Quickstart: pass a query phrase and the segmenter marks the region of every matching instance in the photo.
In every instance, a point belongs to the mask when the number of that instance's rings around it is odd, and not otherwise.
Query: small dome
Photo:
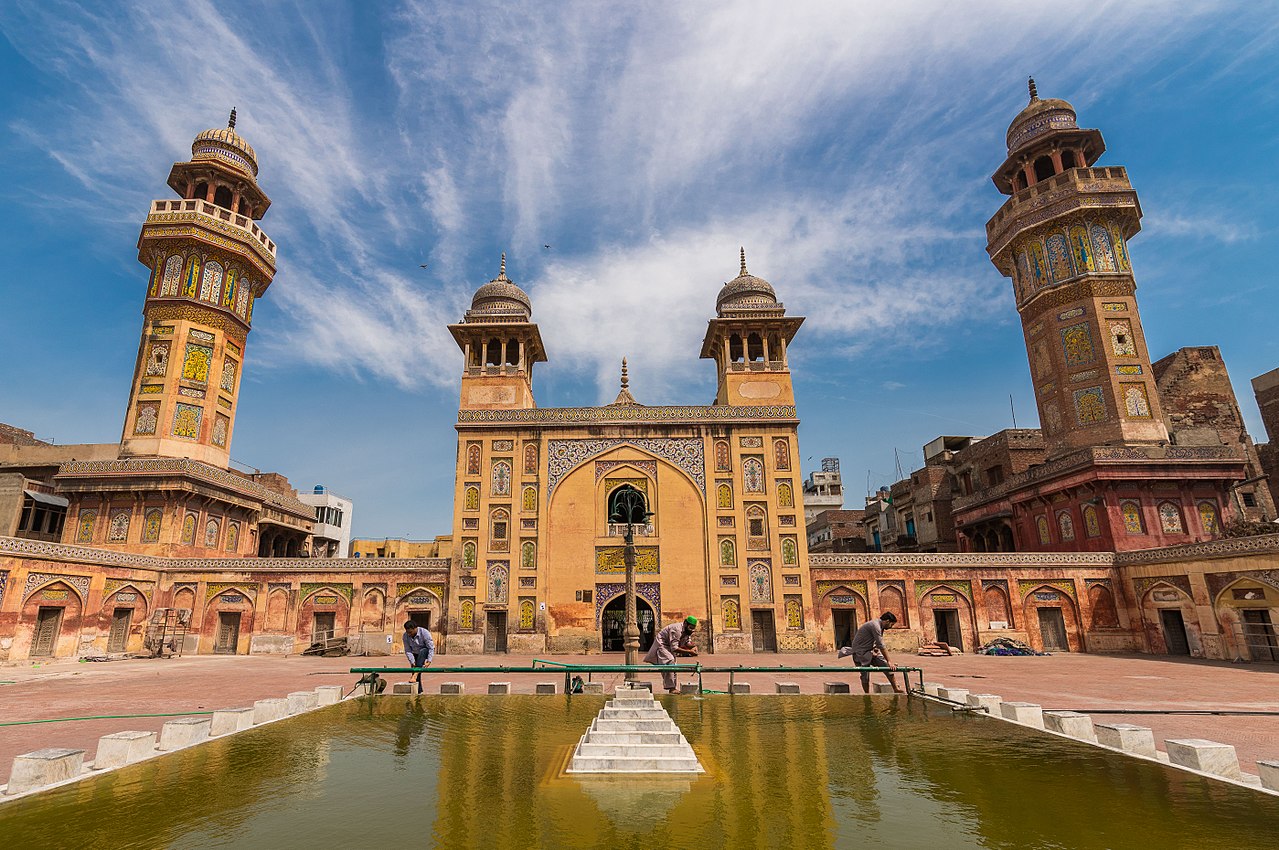
[[[776,308],[778,304],[774,288],[765,280],[750,274],[747,270],[743,247],[741,251],[741,263],[739,276],[724,284],[717,297],[716,310],[721,316],[727,310],[770,308]]]
[[[206,130],[197,135],[192,145],[192,161],[215,159],[221,160],[248,173],[256,179],[258,168],[255,152],[251,145],[235,132],[236,112],[233,108],[227,127]]]
[[[1033,78],[1029,80],[1030,102],[1013,120],[1008,130],[1006,138],[1009,154],[1020,148],[1039,136],[1052,130],[1077,129],[1076,113],[1071,104],[1064,100],[1052,98],[1040,100],[1034,83]]]
[[[507,277],[505,266],[505,255],[503,253],[498,277],[476,289],[468,316],[476,314],[490,315],[497,314],[519,314],[526,322],[531,315],[531,301],[524,291]]]

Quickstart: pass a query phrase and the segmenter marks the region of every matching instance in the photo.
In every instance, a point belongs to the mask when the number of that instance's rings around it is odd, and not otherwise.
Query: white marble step
[[[677,744],[685,740],[679,731],[661,732],[603,732],[588,730],[582,740],[588,743],[611,744],[657,744],[668,745]]]
[[[617,756],[600,758],[576,756],[569,769],[570,773],[698,773],[704,771],[694,756],[682,758],[673,757],[657,758],[644,756],[636,757]]]
[[[578,757],[642,757],[665,758],[696,758],[690,746],[686,743],[670,745],[652,744],[607,744],[583,742],[578,745],[577,753]]]
[[[600,711],[598,718],[606,720],[633,720],[670,719],[666,711],[660,707],[652,708],[619,708],[605,707]]]
[[[595,731],[614,732],[650,731],[656,732],[679,731],[669,717],[662,719],[620,719],[616,720],[602,719],[597,717],[590,728]]]

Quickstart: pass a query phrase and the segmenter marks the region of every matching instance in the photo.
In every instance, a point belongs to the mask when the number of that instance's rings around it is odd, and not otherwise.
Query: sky
[[[151,200],[173,196],[165,183],[172,162],[189,159],[191,139],[238,109],[237,129],[258,151],[259,183],[274,202],[260,225],[278,245],[278,275],[254,312],[231,456],[241,467],[281,472],[302,490],[319,484],[354,500],[354,535],[422,539],[450,532],[461,355],[447,331],[507,252],[509,275],[528,292],[550,359],[533,373],[539,407],[605,404],[616,395],[620,358],[628,357],[632,392],[642,404],[710,404],[715,394],[714,364],[697,358],[719,287],[738,273],[738,247],[803,325],[791,349],[805,476],[827,456],[840,458],[849,501],[922,465],[921,446],[938,435],[981,435],[1038,424],[1012,288],[986,258],[984,225],[1004,201],[989,179],[1006,155],[1005,134],[1034,75],[1041,96],[1067,99],[1108,144],[1100,164],[1126,165],[1145,217],[1130,246],[1144,328],[1153,360],[1186,345],[1220,345],[1251,435],[1265,441],[1249,379],[1279,366],[1274,255],[1279,218],[1279,5],[1242,2],[947,3],[755,2],[518,3],[158,2],[109,4],[6,0],[0,14],[0,420],[59,443],[118,441],[128,400],[147,279],[135,242]]]

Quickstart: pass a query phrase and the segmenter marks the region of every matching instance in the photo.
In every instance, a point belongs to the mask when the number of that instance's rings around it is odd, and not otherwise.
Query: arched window
[[[509,573],[503,562],[494,564],[489,567],[487,575],[488,580],[486,601],[490,603],[506,603],[508,596],[508,583]]]
[[[172,255],[165,262],[164,274],[160,290],[161,296],[177,296],[179,292],[179,284],[181,276],[183,259],[181,255]]]
[[[1060,536],[1062,541],[1073,541],[1075,538],[1073,519],[1068,511],[1062,511],[1057,514],[1057,519]]]
[[[525,631],[531,631],[534,627],[534,604],[532,600],[528,599],[523,599],[520,603],[519,628]]]
[[[469,475],[479,475],[481,465],[480,446],[477,444],[470,444],[467,449],[467,462],[466,473]]]
[[[189,259],[185,276],[183,282],[182,293],[185,297],[194,298],[199,288],[200,282],[201,262],[199,257],[193,255]]]
[[[753,333],[748,336],[748,359],[753,362],[760,362],[764,361],[764,347],[762,339],[759,334]]]
[[[764,493],[764,478],[762,461],[753,457],[743,460],[743,475],[744,491],[748,493]]]
[[[785,565],[794,565],[798,564],[798,554],[797,543],[794,538],[787,537],[782,540],[781,550],[782,554],[782,563]]]
[[[473,599],[464,599],[461,604],[459,620],[459,626],[461,630],[472,630],[474,627],[474,616],[475,604]]]
[[[771,603],[773,599],[769,566],[762,562],[755,562],[749,567],[748,578],[750,589],[750,599],[752,603]]]
[[[785,610],[787,621],[787,628],[790,630],[799,630],[803,629],[803,608],[802,604],[798,598],[793,596],[787,596],[785,600]]]
[[[147,510],[144,517],[144,523],[142,537],[142,542],[158,542],[160,535],[162,524],[162,518],[163,514],[161,509],[156,508]]]
[[[500,366],[502,362],[501,341],[496,338],[492,338],[488,341],[487,350],[486,365],[493,365]]]
[[[207,200],[209,189],[208,182],[201,182],[196,185],[194,192],[193,197],[200,200]]]
[[[530,540],[524,542],[521,546],[521,568],[527,570],[536,570],[536,543]]]
[[[506,365],[518,366],[520,361],[519,357],[520,349],[520,344],[516,339],[512,338],[507,341],[506,348]]]
[[[220,303],[223,272],[223,267],[215,261],[209,261],[205,266],[200,289],[200,300],[216,304]]]
[[[777,492],[778,506],[782,508],[794,508],[793,490],[790,484],[786,482],[779,482],[777,486]]]
[[[232,191],[227,186],[218,186],[215,192],[213,203],[218,206],[230,210],[232,207]]]
[[[491,478],[491,495],[498,496],[506,496],[510,494],[511,480],[511,468],[510,463],[503,461],[497,461],[493,463]]]
[[[464,507],[464,511],[479,511],[480,496],[479,488],[474,485],[468,485],[465,490]]]
[[[96,511],[80,511],[78,521],[78,528],[76,542],[81,543],[88,543],[92,542],[96,517]]]
[[[1048,521],[1043,515],[1036,518],[1036,524],[1038,535],[1040,545],[1046,546],[1051,544],[1051,538]]]
[[[220,535],[220,525],[218,519],[210,519],[206,524],[204,544],[206,548],[217,548]]]
[[[774,456],[775,468],[780,471],[786,471],[790,469],[790,461],[789,442],[784,439],[778,439],[774,441]]]
[[[727,597],[722,600],[722,605],[723,627],[725,631],[739,631],[741,627],[740,612],[740,607],[737,598],[733,597]]]
[[[1061,155],[1062,163],[1064,169],[1072,169],[1080,166],[1076,159],[1074,151],[1070,150],[1064,150]]]
[[[1172,534],[1180,534],[1185,533],[1180,510],[1177,505],[1171,502],[1164,502],[1159,505],[1158,511],[1162,532]]]
[[[1037,158],[1034,164],[1034,171],[1037,183],[1050,178],[1054,175],[1055,171],[1054,165],[1051,158],[1045,155]]]
[[[1086,505],[1083,509],[1083,514],[1086,536],[1090,538],[1095,538],[1101,535],[1099,520],[1096,508],[1092,505]]]
[[[490,541],[490,549],[494,551],[500,551],[504,552],[509,550],[509,526],[510,516],[507,510],[498,508],[491,513]]]
[[[716,470],[724,472],[730,471],[731,467],[730,451],[729,444],[725,441],[720,440],[715,443],[715,454]]]
[[[195,513],[187,513],[184,518],[182,527],[181,538],[181,543],[185,545],[194,545],[195,529],[197,518]]]
[[[463,568],[469,570],[474,570],[477,562],[477,544],[473,541],[466,541],[463,545],[462,554]]]
[[[729,357],[731,362],[743,362],[745,358],[744,348],[741,336],[737,334],[732,334],[729,339]]]
[[[1117,611],[1111,591],[1106,587],[1100,584],[1095,584],[1090,587],[1088,592],[1091,617],[1091,628],[1118,628],[1120,625]]]
[[[524,458],[523,471],[525,475],[536,475],[538,471],[538,447],[536,443],[526,443],[524,450]]]
[[[522,495],[522,509],[524,512],[533,513],[537,511],[537,489],[533,486],[528,486],[523,488]]]
[[[722,538],[719,545],[720,551],[720,562],[722,566],[734,566],[736,563],[736,558],[735,545],[733,539],[729,538]]]
[[[1131,501],[1123,501],[1120,507],[1126,532],[1130,534],[1145,534],[1140,507],[1138,503]]]
[[[747,511],[748,549],[757,550],[768,549],[768,532],[766,520],[766,513],[760,505],[753,505]]]
[[[720,482],[717,486],[717,506],[721,509],[731,509],[733,506],[733,498],[732,489],[729,483],[725,482]]]

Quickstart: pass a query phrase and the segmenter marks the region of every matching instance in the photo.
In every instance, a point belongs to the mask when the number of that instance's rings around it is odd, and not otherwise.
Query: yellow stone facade
[[[721,652],[810,651],[816,647],[802,508],[796,412],[786,349],[803,319],[786,316],[769,283],[747,273],[743,257],[740,275],[722,289],[701,353],[718,365],[718,399],[711,406],[646,406],[633,399],[624,367],[618,400],[603,407],[536,408],[532,395],[532,365],[546,359],[528,297],[504,273],[478,290],[464,321],[450,328],[466,356],[460,398],[448,638],[449,652],[594,652],[618,649],[624,592],[623,527],[608,523],[609,494],[628,483],[645,494],[652,517],[648,526],[636,529],[638,606],[642,633],[693,614],[704,623],[698,634],[703,647]]]

